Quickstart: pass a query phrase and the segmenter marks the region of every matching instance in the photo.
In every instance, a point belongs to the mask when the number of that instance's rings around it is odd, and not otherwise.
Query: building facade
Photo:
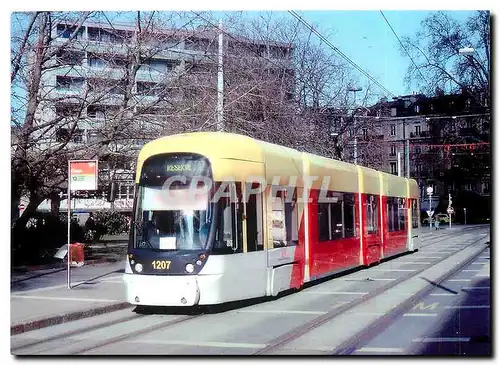
[[[79,192],[72,201],[72,209],[84,212],[108,209],[130,212],[135,191],[135,160],[141,147],[150,140],[169,133],[168,124],[176,123],[170,116],[176,107],[188,105],[195,94],[211,93],[217,99],[217,61],[219,32],[215,29],[202,29],[190,31],[169,29],[160,29],[148,34],[141,33],[140,40],[135,27],[124,25],[114,25],[86,22],[79,30],[74,39],[68,40],[76,29],[74,25],[62,23],[53,27],[54,46],[68,44],[51,59],[53,69],[44,73],[42,93],[46,96],[38,114],[39,123],[56,120],[63,125],[48,143],[56,144],[71,136],[70,146],[75,148],[95,145],[112,135],[107,129],[110,120],[118,120],[123,116],[134,121],[126,126],[132,134],[141,135],[135,142],[120,146],[120,141],[112,141],[106,150],[99,153],[99,173],[100,189],[96,192]],[[292,48],[285,44],[252,40],[236,36],[224,36],[223,47],[225,62],[233,56],[238,58],[245,57],[250,65],[261,72],[279,73],[288,78],[289,93],[293,94]],[[111,183],[115,184],[116,200],[112,203],[106,201],[106,193]],[[47,199],[38,208],[43,211],[50,210],[51,202]],[[135,64],[131,63],[135,51],[145,56]],[[67,198],[64,192],[61,196],[61,211],[65,211]],[[129,79],[132,67],[137,67],[134,80]],[[207,85],[207,90],[200,90],[191,85]],[[231,72],[225,72],[225,78],[232,77]],[[122,107],[127,97],[127,108]],[[261,66],[267,60],[266,67]]]

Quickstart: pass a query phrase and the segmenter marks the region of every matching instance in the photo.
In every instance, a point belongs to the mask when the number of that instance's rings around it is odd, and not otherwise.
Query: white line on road
[[[422,256],[418,257],[414,257],[414,259],[439,259],[443,257],[444,256]]]
[[[367,292],[331,292],[313,291],[308,291],[303,293],[317,294],[321,294],[344,295],[365,295],[369,293]]]
[[[478,270],[474,269],[465,269],[467,270],[462,270],[462,272],[479,272],[482,270],[476,269]]]
[[[486,274],[476,274],[475,277],[488,277],[491,275],[488,273]]]
[[[450,279],[447,281],[454,282],[469,282],[472,280],[470,279]]]
[[[445,306],[445,308],[450,309],[486,309],[491,307],[488,305],[476,305],[478,306],[470,305],[468,306],[466,305],[462,306]]]
[[[125,342],[140,343],[152,344],[173,345],[188,346],[211,347],[236,348],[263,348],[267,345],[263,344],[243,343],[226,342],[200,341],[194,341],[172,340],[149,340],[146,339],[142,340],[129,340]]]
[[[422,342],[426,343],[433,342],[469,342],[470,338],[471,337],[440,337],[434,338],[428,337],[430,338],[416,338],[411,341],[414,342]]]
[[[490,290],[490,287],[486,287],[486,286],[484,287],[464,287],[461,289],[470,290]]]
[[[458,294],[450,293],[431,293],[430,296],[453,296]]]
[[[402,315],[406,317],[433,317],[437,316],[437,313],[406,313]]]
[[[424,262],[426,261],[418,262],[411,262],[401,261],[402,264],[431,264],[431,262]]]
[[[380,347],[363,347],[361,348],[356,350],[356,352],[366,352],[385,353],[400,353],[404,352],[404,349],[402,348],[392,348],[386,347],[388,348]]]
[[[60,297],[48,297],[42,296],[20,295],[11,295],[12,298],[31,299],[53,300],[64,301],[78,301],[99,302],[116,302],[119,300],[106,299],[102,299],[82,298]]]
[[[391,269],[393,268],[385,269],[376,269],[372,268],[371,271],[375,271],[390,272],[413,272],[417,270],[415,269]]]
[[[312,314],[319,315],[327,313],[328,312],[322,311],[309,311],[289,310],[238,310],[235,312],[244,313],[267,313],[288,314]]]

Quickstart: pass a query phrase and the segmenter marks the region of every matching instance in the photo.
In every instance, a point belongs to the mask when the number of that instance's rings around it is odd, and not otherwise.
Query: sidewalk
[[[125,264],[126,243],[125,246],[115,246],[119,249],[114,255],[115,261],[102,264],[91,264],[87,262],[85,266],[71,269],[72,290],[67,288],[67,272],[65,268],[47,268],[42,270],[20,273],[12,273],[11,278],[11,335],[113,311],[134,306],[125,302],[125,287],[121,279]],[[434,241],[439,235],[449,233],[450,229],[428,230],[421,228],[417,233],[421,238],[423,244],[427,240]],[[451,229],[460,234],[465,226],[456,226]],[[103,254],[111,255],[110,247],[106,250],[96,247]]]
[[[14,276],[11,280],[11,335],[70,321],[122,309],[130,306],[125,300],[125,290],[122,278],[125,263],[122,256],[122,262],[104,264],[88,265],[71,269],[71,277],[72,289],[67,289],[67,273],[65,269],[47,270],[29,273],[32,276],[22,275]]]

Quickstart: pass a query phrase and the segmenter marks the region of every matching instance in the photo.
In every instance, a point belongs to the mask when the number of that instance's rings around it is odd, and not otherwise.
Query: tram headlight
[[[190,263],[186,264],[185,268],[186,272],[191,273],[194,271],[194,265]]]
[[[139,273],[141,273],[143,269],[143,268],[142,264],[138,263],[137,263],[134,268],[135,268],[135,270]]]

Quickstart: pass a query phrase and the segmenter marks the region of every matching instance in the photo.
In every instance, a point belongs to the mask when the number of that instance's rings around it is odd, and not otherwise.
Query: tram
[[[236,134],[216,132],[196,132],[163,137],[146,144],[138,155],[136,181],[137,186],[124,279],[128,303],[140,306],[185,306],[208,305],[265,296],[275,296],[288,289],[299,288],[308,282],[360,266],[374,265],[383,259],[405,252],[418,250],[420,243],[414,229],[419,227],[419,189],[415,180],[399,177],[364,167],[318,156]]]

